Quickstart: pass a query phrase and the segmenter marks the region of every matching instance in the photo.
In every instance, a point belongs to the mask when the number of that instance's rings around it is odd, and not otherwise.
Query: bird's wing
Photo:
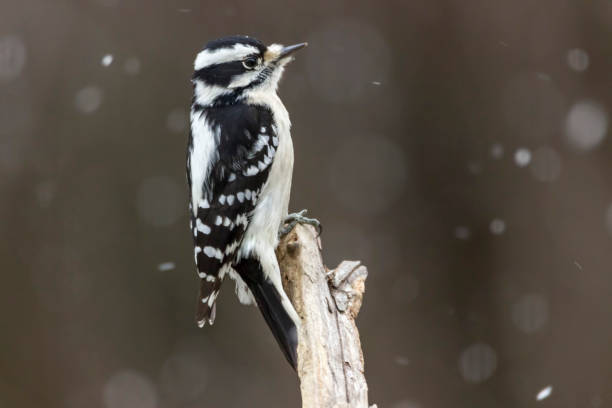
[[[213,323],[215,316],[215,301],[222,282],[234,259],[248,225],[250,215],[256,205],[260,193],[267,180],[279,140],[274,130],[272,114],[269,109],[257,106],[241,105],[233,105],[228,107],[212,108],[206,110],[206,120],[211,129],[216,129],[216,146],[215,157],[202,186],[203,194],[196,203],[197,209],[191,212],[191,227],[194,238],[195,259],[198,275],[201,279],[196,316],[197,323],[201,328],[206,322]],[[188,158],[192,165],[198,158],[191,154]],[[192,183],[191,175],[188,179]]]

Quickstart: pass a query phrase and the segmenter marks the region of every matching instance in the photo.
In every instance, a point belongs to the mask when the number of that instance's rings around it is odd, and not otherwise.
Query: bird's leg
[[[311,225],[315,227],[320,236],[322,229],[321,223],[317,219],[305,217],[308,210],[304,209],[296,213],[289,214],[283,221],[281,226],[279,230],[279,238],[281,238],[288,234],[298,223]]]

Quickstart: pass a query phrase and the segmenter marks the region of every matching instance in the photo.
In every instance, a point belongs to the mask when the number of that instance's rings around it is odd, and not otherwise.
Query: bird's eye
[[[244,67],[248,69],[252,69],[256,67],[258,62],[256,58],[252,57],[249,57],[242,61]]]

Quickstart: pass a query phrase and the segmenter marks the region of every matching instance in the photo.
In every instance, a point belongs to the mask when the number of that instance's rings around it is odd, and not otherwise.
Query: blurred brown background
[[[268,42],[311,42],[288,69],[280,93],[292,116],[296,161],[291,209],[307,208],[323,222],[326,263],[334,267],[341,259],[361,259],[370,269],[365,301],[359,320],[372,402],[383,408],[476,407],[612,407],[612,206],[612,145],[608,137],[612,97],[612,4],[609,0],[475,1],[298,1],[4,0],[0,6],[0,189],[2,289],[0,295],[0,407],[132,408],[298,407],[298,384],[257,310],[239,306],[230,284],[222,291],[215,327],[198,330],[193,321],[196,285],[188,223],[184,165],[192,60],[207,40],[230,34],[249,34]]]

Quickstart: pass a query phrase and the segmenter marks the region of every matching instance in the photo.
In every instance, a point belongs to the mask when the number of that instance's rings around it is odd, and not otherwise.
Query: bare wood
[[[344,261],[334,270],[328,271],[323,264],[320,248],[320,242],[316,236],[316,231],[310,226],[298,225],[280,243],[277,251],[284,287],[302,321],[298,334],[299,338],[298,353],[298,373],[301,384],[302,408],[368,408],[368,389],[364,374],[364,363],[358,331],[354,321],[361,307],[367,273],[367,269],[358,261]]]

